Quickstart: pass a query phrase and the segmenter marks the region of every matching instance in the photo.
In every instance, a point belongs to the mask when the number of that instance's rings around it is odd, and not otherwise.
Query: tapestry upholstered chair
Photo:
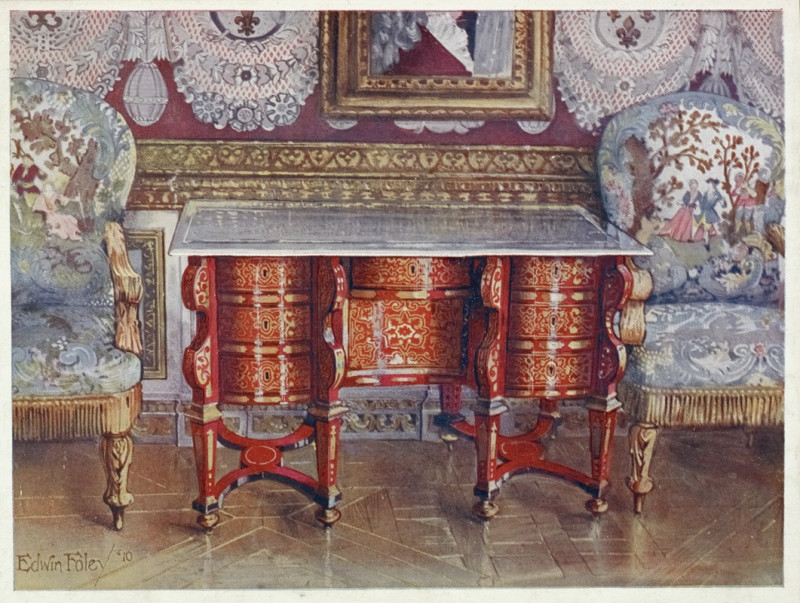
[[[141,346],[137,308],[142,294],[141,280],[129,263],[121,221],[135,166],[134,140],[123,118],[111,107],[91,93],[39,80],[12,79],[10,88],[11,126],[11,175],[10,208],[13,436],[17,440],[64,440],[101,436],[100,452],[107,479],[104,501],[112,509],[114,528],[122,529],[124,508],[134,500],[126,488],[132,454],[131,428],[141,406]]]
[[[684,429],[738,427],[747,432],[758,427],[783,425],[784,341],[783,286],[784,142],[782,127],[763,112],[721,96],[697,92],[685,92],[658,98],[629,108],[614,116],[604,129],[596,159],[604,208],[610,221],[649,247],[654,254],[635,263],[651,274],[654,292],[646,304],[644,345],[630,349],[626,374],[617,392],[631,420],[632,474],[627,483],[634,495],[634,510],[641,513],[644,497],[653,487],[650,468],[658,427]]]

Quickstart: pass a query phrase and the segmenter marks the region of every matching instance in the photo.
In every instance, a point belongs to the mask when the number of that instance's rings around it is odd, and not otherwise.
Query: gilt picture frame
[[[450,30],[433,42],[442,56],[451,59],[439,44],[454,30],[470,42],[469,57],[462,51],[464,68],[444,67],[433,58],[429,66],[416,62],[410,70],[397,69],[398,65],[413,52],[415,44],[421,44],[441,14],[427,13],[341,11],[321,14],[321,109],[324,116],[336,119],[353,119],[368,116],[407,118],[488,120],[492,119],[549,120],[553,110],[552,79],[552,12],[530,11],[489,11],[477,14],[477,22],[463,32],[448,22]],[[488,51],[504,56],[503,65],[482,62],[484,68],[480,69],[480,46],[495,45]],[[393,42],[401,36],[385,34],[393,19],[405,21],[396,27],[413,31],[410,41]],[[480,19],[483,15],[486,34],[482,43]],[[382,52],[388,57],[381,70],[381,61],[375,56]],[[381,43],[389,38],[394,46],[388,49]],[[502,20],[500,24],[487,22],[489,18]],[[498,30],[509,32],[504,36],[496,34]],[[426,52],[421,57],[432,57],[434,53]]]

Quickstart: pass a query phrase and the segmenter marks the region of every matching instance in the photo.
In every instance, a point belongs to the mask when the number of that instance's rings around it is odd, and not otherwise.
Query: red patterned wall
[[[401,129],[385,118],[364,118],[353,128],[342,131],[332,128],[320,116],[317,91],[307,99],[296,122],[289,126],[280,127],[268,132],[260,129],[252,132],[237,132],[231,128],[217,129],[211,124],[202,123],[194,117],[190,106],[176,88],[170,62],[158,61],[159,68],[163,75],[168,90],[169,100],[163,117],[153,126],[142,127],[127,119],[136,139],[253,140],[343,142],[363,142],[441,144],[483,144],[557,146],[593,146],[597,137],[579,128],[556,93],[555,117],[547,130],[537,135],[526,134],[514,121],[495,121],[464,134],[436,134],[428,131],[418,134]],[[120,81],[104,99],[128,118],[123,102],[123,85],[135,64],[128,61],[120,73]]]

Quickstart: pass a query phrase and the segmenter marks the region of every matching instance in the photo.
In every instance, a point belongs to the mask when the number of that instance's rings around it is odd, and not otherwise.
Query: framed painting
[[[387,11],[349,12],[326,12],[321,15],[321,51],[322,113],[329,117],[351,119],[366,116],[380,116],[406,118],[547,120],[552,113],[552,12],[522,11]]]

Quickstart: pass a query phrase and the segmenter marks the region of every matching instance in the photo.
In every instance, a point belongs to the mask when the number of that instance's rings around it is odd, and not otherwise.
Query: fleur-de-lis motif
[[[620,40],[620,44],[626,48],[630,48],[638,44],[638,40],[641,36],[641,32],[635,26],[635,22],[629,15],[623,22],[622,26],[615,31]]]
[[[238,33],[248,36],[255,34],[255,28],[260,22],[260,18],[254,16],[254,11],[241,11],[241,15],[236,17],[234,21],[236,25],[240,26]]]

